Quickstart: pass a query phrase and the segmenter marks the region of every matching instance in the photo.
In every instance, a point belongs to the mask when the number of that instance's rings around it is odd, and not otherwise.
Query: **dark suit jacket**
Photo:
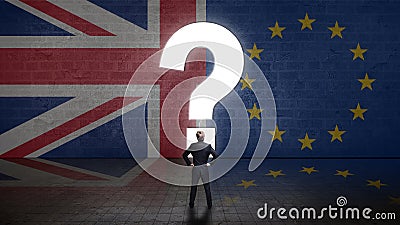
[[[188,167],[191,163],[188,157],[189,154],[191,153],[193,157],[193,164],[196,166],[205,164],[208,162],[208,158],[210,154],[213,156],[212,160],[217,159],[218,155],[215,150],[211,147],[211,145],[202,141],[199,141],[199,142],[191,144],[189,148],[183,153],[183,157]]]

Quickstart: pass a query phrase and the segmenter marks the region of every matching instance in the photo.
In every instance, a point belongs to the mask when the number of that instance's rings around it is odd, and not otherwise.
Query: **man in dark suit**
[[[192,174],[192,183],[190,195],[190,200],[189,204],[190,208],[193,208],[197,190],[197,185],[199,181],[200,177],[201,177],[206,194],[207,203],[209,210],[212,206],[211,192],[210,188],[208,168],[207,167],[211,165],[207,162],[210,154],[213,156],[213,160],[217,158],[218,156],[215,150],[211,146],[210,144],[204,142],[205,134],[203,131],[197,131],[196,135],[198,142],[191,144],[189,148],[183,153],[183,157],[187,165],[193,167]],[[193,163],[189,160],[188,155],[192,153],[193,159]]]

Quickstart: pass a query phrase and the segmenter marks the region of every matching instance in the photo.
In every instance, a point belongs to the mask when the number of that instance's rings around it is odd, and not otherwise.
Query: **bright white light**
[[[205,138],[204,142],[205,142],[212,145],[211,146],[215,149],[215,128],[188,128],[186,129],[187,135],[187,144],[186,142],[187,149],[190,145],[191,144],[197,142],[196,133],[198,131],[203,131],[205,134]]]
[[[168,41],[163,51],[160,61],[160,67],[178,70],[184,70],[186,59],[191,50],[200,47],[206,48],[210,50],[214,57],[214,69],[208,78],[203,82],[192,92],[189,105],[189,119],[193,120],[198,119],[212,119],[213,108],[218,101],[231,92],[239,81],[243,71],[244,63],[242,48],[238,40],[231,32],[221,25],[207,22],[200,22],[187,25],[175,32]]]

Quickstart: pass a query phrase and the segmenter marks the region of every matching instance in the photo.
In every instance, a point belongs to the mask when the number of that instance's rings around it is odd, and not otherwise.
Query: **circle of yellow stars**
[[[347,28],[343,26],[336,20],[332,25],[326,28],[331,32],[330,38],[343,38],[343,33]],[[267,31],[271,32],[271,39],[277,37],[283,40],[284,36],[283,34],[286,29],[286,27],[280,25],[278,20],[276,20],[273,26],[268,27]],[[348,131],[340,129],[342,128],[337,123],[333,129],[327,131],[330,136],[331,134],[331,142],[335,142],[342,143],[343,141],[342,135],[343,135]],[[304,18],[299,18],[298,21],[301,25],[300,30],[302,31],[307,30],[312,31],[313,29],[312,24],[317,21],[314,17],[313,19],[306,11]],[[318,140],[310,135],[306,132],[304,137],[297,140],[301,143],[300,150],[313,150],[312,143]],[[353,115],[353,120],[359,119],[361,120],[365,120],[364,114],[369,110],[361,106],[358,102],[355,108],[350,108],[349,110]],[[357,79],[361,84],[361,91],[366,90],[373,90],[372,84],[377,80],[369,77],[367,72],[364,77]],[[359,42],[356,47],[348,50],[353,54],[353,60],[365,60],[364,54],[366,53],[368,49],[362,48]],[[250,74],[246,73],[244,78],[240,79],[241,86],[241,90],[245,91],[246,89],[253,90],[252,83],[256,82],[256,79],[252,79]],[[249,54],[250,59],[256,59],[261,60],[260,54],[264,52],[264,49],[258,48],[256,43],[253,43],[253,47],[250,49],[245,49]],[[284,130],[280,130],[277,124],[274,130],[268,132],[272,137],[272,141],[277,140],[282,143],[284,142],[283,135],[287,132]],[[259,108],[255,102],[252,108],[248,109],[249,117],[250,120],[255,119],[261,120],[261,114],[263,109]]]
[[[339,25],[339,21],[335,21],[334,25],[326,28],[331,32],[330,38],[332,39],[336,37],[342,39],[346,27]],[[328,134],[331,135],[331,142],[343,142],[342,135],[344,135],[347,131],[340,129],[338,124],[336,124],[333,130],[327,130]],[[268,27],[268,29],[271,33],[271,39],[278,37],[283,40],[283,31],[287,30],[285,26],[280,26],[277,20],[273,26]],[[353,54],[352,61],[359,59],[363,61],[365,60],[364,54],[369,50],[361,47],[360,43],[357,43],[356,47],[348,50]],[[300,30],[313,30],[312,25],[317,20],[310,17],[306,11],[304,18],[298,19],[301,24]],[[361,106],[358,102],[356,107],[349,109],[352,114],[353,112],[353,120],[359,119],[361,120],[365,120],[364,113],[366,113],[368,109]],[[365,89],[373,90],[372,85],[376,80],[369,77],[367,72],[364,77],[357,79],[361,84],[361,92]],[[306,131],[304,138],[299,138],[298,140],[301,144],[300,150],[303,150],[307,149],[312,150],[312,143],[316,141],[315,137],[311,139]],[[274,130],[268,132],[272,137],[272,141],[278,140],[279,142],[283,143],[283,135],[287,132],[284,130],[280,130],[277,124]],[[256,103],[254,103],[252,108],[247,110],[249,113],[249,120],[256,119],[261,120],[261,114],[263,109],[258,108]],[[257,47],[256,43],[253,43],[253,47],[245,50],[250,54],[250,59],[256,58],[256,59],[261,60],[260,54],[265,50]],[[252,83],[256,81],[256,79],[251,79],[248,73],[246,73],[245,78],[240,80],[242,91],[246,89],[253,90]],[[367,186],[371,186],[379,189],[383,186],[388,186],[379,180],[367,180]],[[340,176],[346,179],[346,178],[355,175],[348,170],[336,170],[335,176]],[[310,175],[319,172],[315,167],[303,167],[298,171]],[[281,170],[270,170],[265,176],[272,176],[274,179],[280,176],[286,176]],[[246,181],[248,180],[243,180],[236,186],[242,186],[246,189],[252,186],[257,186],[254,180]],[[400,204],[400,198],[389,196],[392,203],[396,204]]]

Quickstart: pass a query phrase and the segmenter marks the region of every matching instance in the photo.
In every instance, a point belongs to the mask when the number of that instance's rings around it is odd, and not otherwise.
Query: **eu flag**
[[[207,20],[228,27],[241,41],[245,53],[256,62],[264,73],[272,89],[275,98],[277,114],[276,130],[271,131],[274,142],[269,157],[348,157],[352,158],[367,157],[400,157],[396,140],[400,123],[398,62],[399,36],[399,3],[392,1],[361,1],[234,1],[209,1],[207,5]],[[251,82],[257,82],[249,72],[247,82],[238,84],[236,91],[242,96],[247,108],[251,110],[255,102],[249,94],[252,90],[249,86]],[[252,134],[257,137],[257,123],[259,119],[249,112],[249,118],[254,126]],[[257,138],[251,139],[245,155],[250,158]]]

